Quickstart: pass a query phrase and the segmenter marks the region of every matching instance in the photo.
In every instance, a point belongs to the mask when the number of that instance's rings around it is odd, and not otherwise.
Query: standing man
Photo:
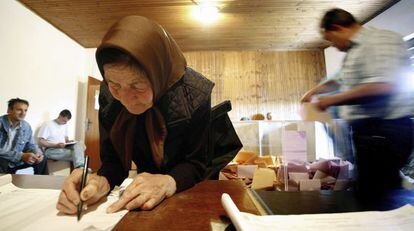
[[[318,97],[315,103],[318,108],[324,110],[331,106],[339,105],[339,116],[350,123],[356,160],[358,178],[357,183],[357,189],[364,194],[370,192],[374,195],[387,190],[401,187],[400,169],[406,162],[411,153],[413,145],[413,125],[410,118],[413,114],[413,92],[403,87],[408,81],[407,73],[409,66],[409,61],[406,48],[401,36],[393,32],[372,28],[364,27],[348,12],[341,9],[332,9],[325,14],[321,22],[321,30],[325,39],[329,41],[338,49],[347,53],[343,63],[341,71],[336,78],[322,83],[310,90],[302,97],[301,102],[310,102],[313,95],[340,89],[336,94]]]
[[[15,173],[17,170],[33,166],[35,174],[48,175],[47,162],[43,155],[35,144],[33,139],[31,125],[24,120],[29,105],[28,101],[19,98],[15,98],[8,101],[8,107],[7,114],[0,117],[0,173]]]
[[[44,147],[44,152],[47,158],[55,160],[66,160],[73,161],[73,166],[76,168],[83,166],[84,160],[84,145],[78,142],[74,144],[66,144],[73,141],[68,139],[68,134],[67,123],[71,118],[71,112],[66,109],[61,111],[58,117],[55,119],[44,123],[41,127],[38,134],[39,144],[43,149]]]

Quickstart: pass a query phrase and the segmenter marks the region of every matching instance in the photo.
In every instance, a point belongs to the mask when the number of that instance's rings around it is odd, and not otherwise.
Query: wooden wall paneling
[[[304,93],[319,82],[325,75],[325,67],[323,51],[319,50],[309,51],[207,51],[185,52],[188,64],[211,80],[216,83],[212,96],[212,106],[226,100],[231,100],[234,109],[230,112],[230,117],[234,120],[238,120],[244,116],[250,116],[257,113],[265,114],[272,111],[273,119],[298,119],[299,99]]]

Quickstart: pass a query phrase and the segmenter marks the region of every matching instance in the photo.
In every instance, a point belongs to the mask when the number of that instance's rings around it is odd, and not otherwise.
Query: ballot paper
[[[119,192],[119,188],[112,191],[105,201],[89,207],[82,214],[81,220],[78,223],[76,215],[65,215],[59,212],[56,208],[56,204],[61,190],[45,189],[24,189],[17,187],[11,183],[11,175],[5,175],[0,177],[0,230],[40,230],[44,231],[49,230],[111,230],[128,211],[122,210],[116,213],[106,214],[106,208],[118,199]]]
[[[317,108],[314,103],[302,103],[299,112],[300,117],[305,121],[318,121],[327,123],[331,123],[332,122],[332,118],[330,114],[326,111],[322,111]]]
[[[306,132],[304,131],[292,131],[286,130],[282,132],[282,152],[284,160],[285,161],[307,161],[307,139]]]
[[[69,141],[71,142],[66,142],[65,145],[66,146],[75,144],[79,141]]]
[[[253,178],[254,174],[254,172],[258,169],[258,165],[238,165],[237,168],[237,176],[241,178],[245,177],[248,178]]]
[[[321,214],[287,215],[274,215],[260,216],[242,212],[241,213],[228,194],[224,193],[221,199],[222,205],[235,227],[239,231],[264,231],[273,230],[296,231],[329,231],[333,230],[338,231],[358,231],[362,230],[367,231],[395,230],[404,231],[410,231],[414,230],[414,207],[408,204],[397,209],[383,212],[376,211],[343,213]]]

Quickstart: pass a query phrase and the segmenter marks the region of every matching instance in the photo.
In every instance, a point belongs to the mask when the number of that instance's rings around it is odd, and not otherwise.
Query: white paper
[[[107,198],[107,200],[90,207],[83,213],[80,221],[78,223],[76,215],[65,215],[58,212],[56,205],[61,190],[45,189],[23,189],[12,185],[10,176],[10,182],[0,187],[0,230],[90,230],[109,230],[120,221],[120,219],[129,211],[125,210],[110,214],[106,214],[106,208],[118,199],[118,193],[113,191]],[[0,183],[5,178],[11,175],[0,176]]]
[[[321,189],[321,180],[317,179],[303,179],[299,181],[299,191],[317,191]]]
[[[223,193],[221,199],[222,205],[224,208],[227,214],[231,220],[233,224],[237,230],[245,230],[242,228],[246,225],[243,224],[242,215],[238,208],[237,207],[234,203],[231,198],[227,193]]]
[[[327,174],[319,170],[318,169],[313,177],[313,179],[322,179],[328,176]]]
[[[65,146],[70,145],[76,144],[78,141],[73,141],[65,143]]]
[[[296,231],[358,231],[362,230],[367,231],[397,230],[402,231],[410,231],[414,230],[414,207],[409,204],[397,209],[383,212],[375,211],[361,212],[343,213],[321,214],[287,215],[277,215],[259,216],[248,213],[240,212],[228,194],[223,193],[221,201],[224,208],[236,229],[240,231],[266,231],[273,230]]]
[[[7,174],[7,175],[0,176],[0,186],[2,186],[8,184],[12,182],[12,178],[11,174]]]
[[[299,184],[300,179],[301,180],[305,180],[309,179],[309,175],[306,171],[306,173],[298,172],[289,172],[288,175],[289,175],[289,179],[293,181],[297,184]]]

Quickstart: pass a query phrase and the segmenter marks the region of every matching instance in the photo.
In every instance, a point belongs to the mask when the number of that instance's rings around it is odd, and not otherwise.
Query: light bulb
[[[201,3],[194,8],[193,12],[193,16],[204,24],[210,24],[218,20],[219,18],[219,10],[217,6],[212,5],[208,3]]]

